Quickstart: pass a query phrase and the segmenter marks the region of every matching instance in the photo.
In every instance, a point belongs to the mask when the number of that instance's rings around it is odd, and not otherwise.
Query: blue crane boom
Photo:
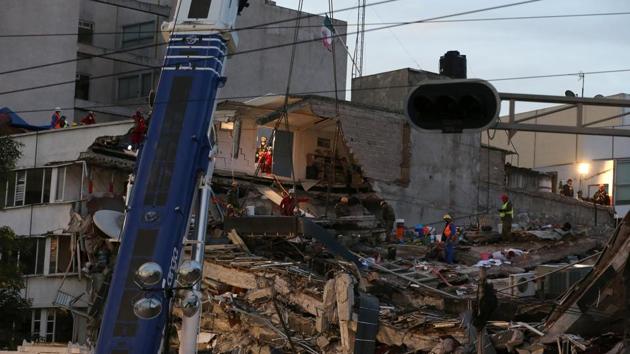
[[[208,133],[211,126],[217,91],[225,80],[222,76],[228,45],[235,46],[236,37],[232,30],[238,13],[248,1],[216,0],[179,0],[174,21],[165,27],[172,31],[157,90],[147,137],[138,158],[135,180],[121,237],[121,243],[113,273],[96,346],[96,354],[144,353],[153,354],[159,351],[170,305],[170,299],[163,290],[174,287],[184,236],[188,228],[192,204],[200,179],[204,177],[208,167],[208,156],[211,148]],[[146,280],[152,277],[151,282],[139,282],[138,271],[143,267],[153,271]]]

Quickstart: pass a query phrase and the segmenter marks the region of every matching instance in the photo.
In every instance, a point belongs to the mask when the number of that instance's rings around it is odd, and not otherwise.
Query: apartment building
[[[7,34],[0,39],[3,57],[0,61],[0,107],[7,106],[32,124],[41,125],[50,121],[50,116],[55,107],[62,107],[69,122],[77,121],[90,110],[95,111],[98,123],[129,118],[136,109],[147,110],[148,94],[157,84],[166,46],[161,32],[161,24],[169,18],[176,0],[55,0],[8,0],[3,2],[3,10],[0,14],[0,33]],[[298,11],[277,6],[270,0],[250,0],[250,5],[237,20],[239,45],[236,53],[229,58],[226,69],[227,83],[219,94],[220,98],[243,100],[271,93],[285,93],[295,22]],[[303,43],[297,46],[291,90],[297,93],[317,92],[334,98],[335,76],[343,99],[345,91],[347,58],[343,53],[336,55],[336,66],[333,65],[333,56],[319,40],[323,16],[313,16],[302,18],[298,41]],[[334,21],[338,34],[346,32],[346,22]],[[334,66],[338,74],[333,75]]]
[[[133,125],[130,121],[126,121],[13,135],[14,139],[23,144],[22,155],[17,164],[6,180],[0,182],[0,225],[7,225],[20,237],[25,239],[27,246],[20,255],[19,260],[25,279],[24,297],[30,299],[32,308],[29,332],[33,341],[65,343],[70,342],[85,343],[91,317],[86,310],[94,300],[89,294],[99,276],[86,270],[86,264],[93,261],[94,257],[86,246],[85,230],[80,227],[93,210],[101,208],[112,209],[123,207],[128,176],[133,166],[133,157],[108,154],[108,146],[127,143],[114,136],[125,135]]]

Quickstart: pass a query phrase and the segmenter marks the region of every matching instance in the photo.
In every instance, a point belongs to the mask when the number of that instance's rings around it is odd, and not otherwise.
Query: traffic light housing
[[[498,118],[500,110],[500,98],[494,87],[486,81],[477,79],[465,79],[461,80],[437,80],[425,81],[412,91],[407,100],[406,107],[406,112],[413,125],[422,130],[431,131],[440,131],[444,133],[461,133],[465,131],[479,131],[489,126]]]

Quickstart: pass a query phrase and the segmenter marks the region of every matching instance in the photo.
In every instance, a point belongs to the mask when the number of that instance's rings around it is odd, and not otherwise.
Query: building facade
[[[517,132],[510,141],[504,132],[497,132],[496,134],[482,135],[483,143],[512,151],[506,160],[514,166],[530,168],[554,175],[554,190],[559,191],[562,184],[566,184],[568,180],[572,179],[576,199],[579,193],[585,199],[592,198],[600,185],[604,185],[609,194],[618,217],[623,217],[630,209],[630,138],[529,132]],[[583,122],[585,126],[625,129],[630,125],[630,108],[585,106]],[[542,114],[543,117],[532,119],[533,124],[575,125],[576,109],[565,106],[551,106],[543,109],[516,114],[516,120],[525,119],[536,114]],[[609,98],[626,99],[630,98],[627,94],[617,94]],[[501,120],[507,120],[506,116]]]
[[[94,263],[94,256],[85,251],[85,230],[81,230],[82,221],[88,217],[94,204],[122,204],[131,163],[129,159],[101,155],[105,146],[93,149],[99,137],[126,135],[132,124],[128,121],[13,135],[14,139],[23,144],[21,157],[7,179],[0,182],[0,225],[8,226],[27,243],[19,258],[20,268],[25,278],[24,297],[30,300],[32,308],[29,332],[32,340],[37,341],[62,343],[73,342],[85,343],[90,317],[87,311],[89,304],[95,302],[88,294],[99,276],[83,271],[88,262]]]
[[[9,36],[0,37],[0,46],[6,54],[0,61],[0,106],[7,106],[32,124],[47,124],[55,107],[61,107],[69,122],[77,121],[92,109],[100,123],[128,118],[137,109],[148,111],[148,94],[156,86],[164,56],[165,44],[160,25],[172,15],[174,0],[93,1],[89,0],[29,1],[7,0],[0,15],[0,32]],[[239,48],[229,57],[225,75],[229,78],[218,97],[243,100],[271,93],[285,93],[297,11],[277,6],[270,0],[250,0],[250,5],[237,20]],[[347,56],[341,49],[333,66],[333,55],[322,45],[320,29],[324,18],[320,16],[304,16],[301,22],[290,91],[298,93],[316,92],[334,98],[335,78],[340,89],[340,99],[345,96]],[[337,32],[345,39],[346,22],[334,21]]]

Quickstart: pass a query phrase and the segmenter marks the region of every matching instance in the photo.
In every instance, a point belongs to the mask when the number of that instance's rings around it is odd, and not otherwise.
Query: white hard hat
[[[295,193],[295,189],[294,188],[290,188],[292,189],[288,189],[290,190],[288,191],[290,194]]]
[[[55,111],[61,111],[61,108],[59,107],[55,107]]]

